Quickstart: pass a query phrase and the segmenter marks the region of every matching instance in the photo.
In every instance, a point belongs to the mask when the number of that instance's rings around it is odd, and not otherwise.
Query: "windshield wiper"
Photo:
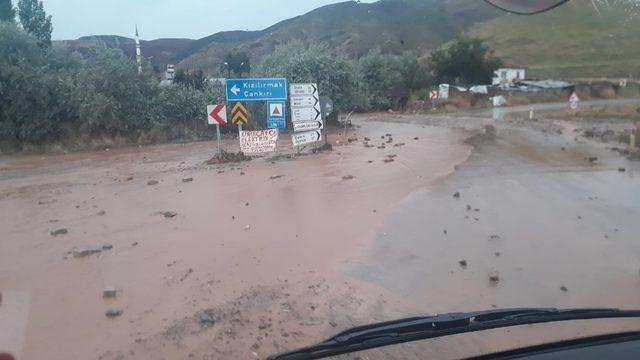
[[[498,328],[529,324],[563,321],[612,318],[629,318],[640,317],[640,310],[598,309],[573,309],[563,310],[550,308],[546,309],[524,308],[461,313],[452,313],[427,317],[417,317],[352,328],[316,345],[279,355],[270,357],[271,360],[285,360],[316,359],[401,343]]]

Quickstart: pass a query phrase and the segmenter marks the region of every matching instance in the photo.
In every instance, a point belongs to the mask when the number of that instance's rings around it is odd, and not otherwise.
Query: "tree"
[[[493,72],[502,66],[502,60],[493,56],[493,52],[485,45],[481,39],[476,38],[460,37],[449,45],[435,51],[429,56],[429,65],[435,80],[441,83],[476,84],[483,84],[490,83],[493,76]]]
[[[221,70],[227,72],[227,75],[229,78],[232,71],[240,77],[241,77],[243,73],[250,73],[251,67],[249,55],[245,52],[230,52],[225,55]]]
[[[385,110],[391,108],[400,108],[407,104],[411,91],[426,86],[426,71],[413,54],[409,53],[400,56],[388,54],[383,54],[379,51],[372,51],[358,61],[358,69],[362,80],[365,86],[367,97],[371,106],[376,109],[381,110]]]
[[[333,100],[335,109],[341,111],[366,110],[368,106],[363,85],[358,76],[357,68],[354,63],[342,55],[332,52],[327,46],[314,44],[306,45],[299,41],[294,41],[287,44],[278,46],[272,54],[266,56],[256,72],[261,76],[285,77],[291,83],[303,83],[312,82],[318,84],[320,95],[327,96]]]
[[[0,0],[0,21],[7,21],[12,23],[15,22],[15,14],[16,16],[15,10],[13,7],[12,2],[11,0]]]
[[[18,0],[18,12],[21,24],[24,30],[35,36],[39,41],[41,47],[49,47],[51,44],[52,27],[51,16],[47,16],[44,10],[42,1],[32,0]]]
[[[203,89],[205,82],[205,78],[204,73],[200,70],[193,72],[187,72],[183,69],[178,69],[174,77],[174,82],[177,84],[183,84],[201,90]]]

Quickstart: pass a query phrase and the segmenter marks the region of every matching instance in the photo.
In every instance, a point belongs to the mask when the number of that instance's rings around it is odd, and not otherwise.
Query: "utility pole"
[[[142,74],[141,52],[141,48],[140,43],[138,29],[136,24],[135,40],[136,52],[136,57],[138,68],[138,74]]]

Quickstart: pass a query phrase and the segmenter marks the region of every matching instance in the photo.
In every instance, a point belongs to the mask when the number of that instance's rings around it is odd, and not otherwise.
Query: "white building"
[[[495,73],[492,82],[493,85],[512,83],[520,81],[525,79],[525,69],[509,68],[501,68],[493,72]]]
[[[174,80],[175,72],[175,65],[171,64],[168,64],[166,70],[165,75],[165,79],[171,82]]]

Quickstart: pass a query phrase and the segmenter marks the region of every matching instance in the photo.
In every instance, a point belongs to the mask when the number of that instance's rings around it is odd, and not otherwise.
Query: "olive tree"
[[[276,48],[274,52],[266,57],[256,71],[262,76],[285,77],[291,83],[301,83],[312,82],[318,84],[320,95],[325,95],[332,99],[335,108],[340,111],[348,111],[366,108],[367,101],[362,95],[362,85],[358,77],[357,67],[344,56],[333,53],[328,47],[321,45],[306,45],[300,42],[292,42]]]

